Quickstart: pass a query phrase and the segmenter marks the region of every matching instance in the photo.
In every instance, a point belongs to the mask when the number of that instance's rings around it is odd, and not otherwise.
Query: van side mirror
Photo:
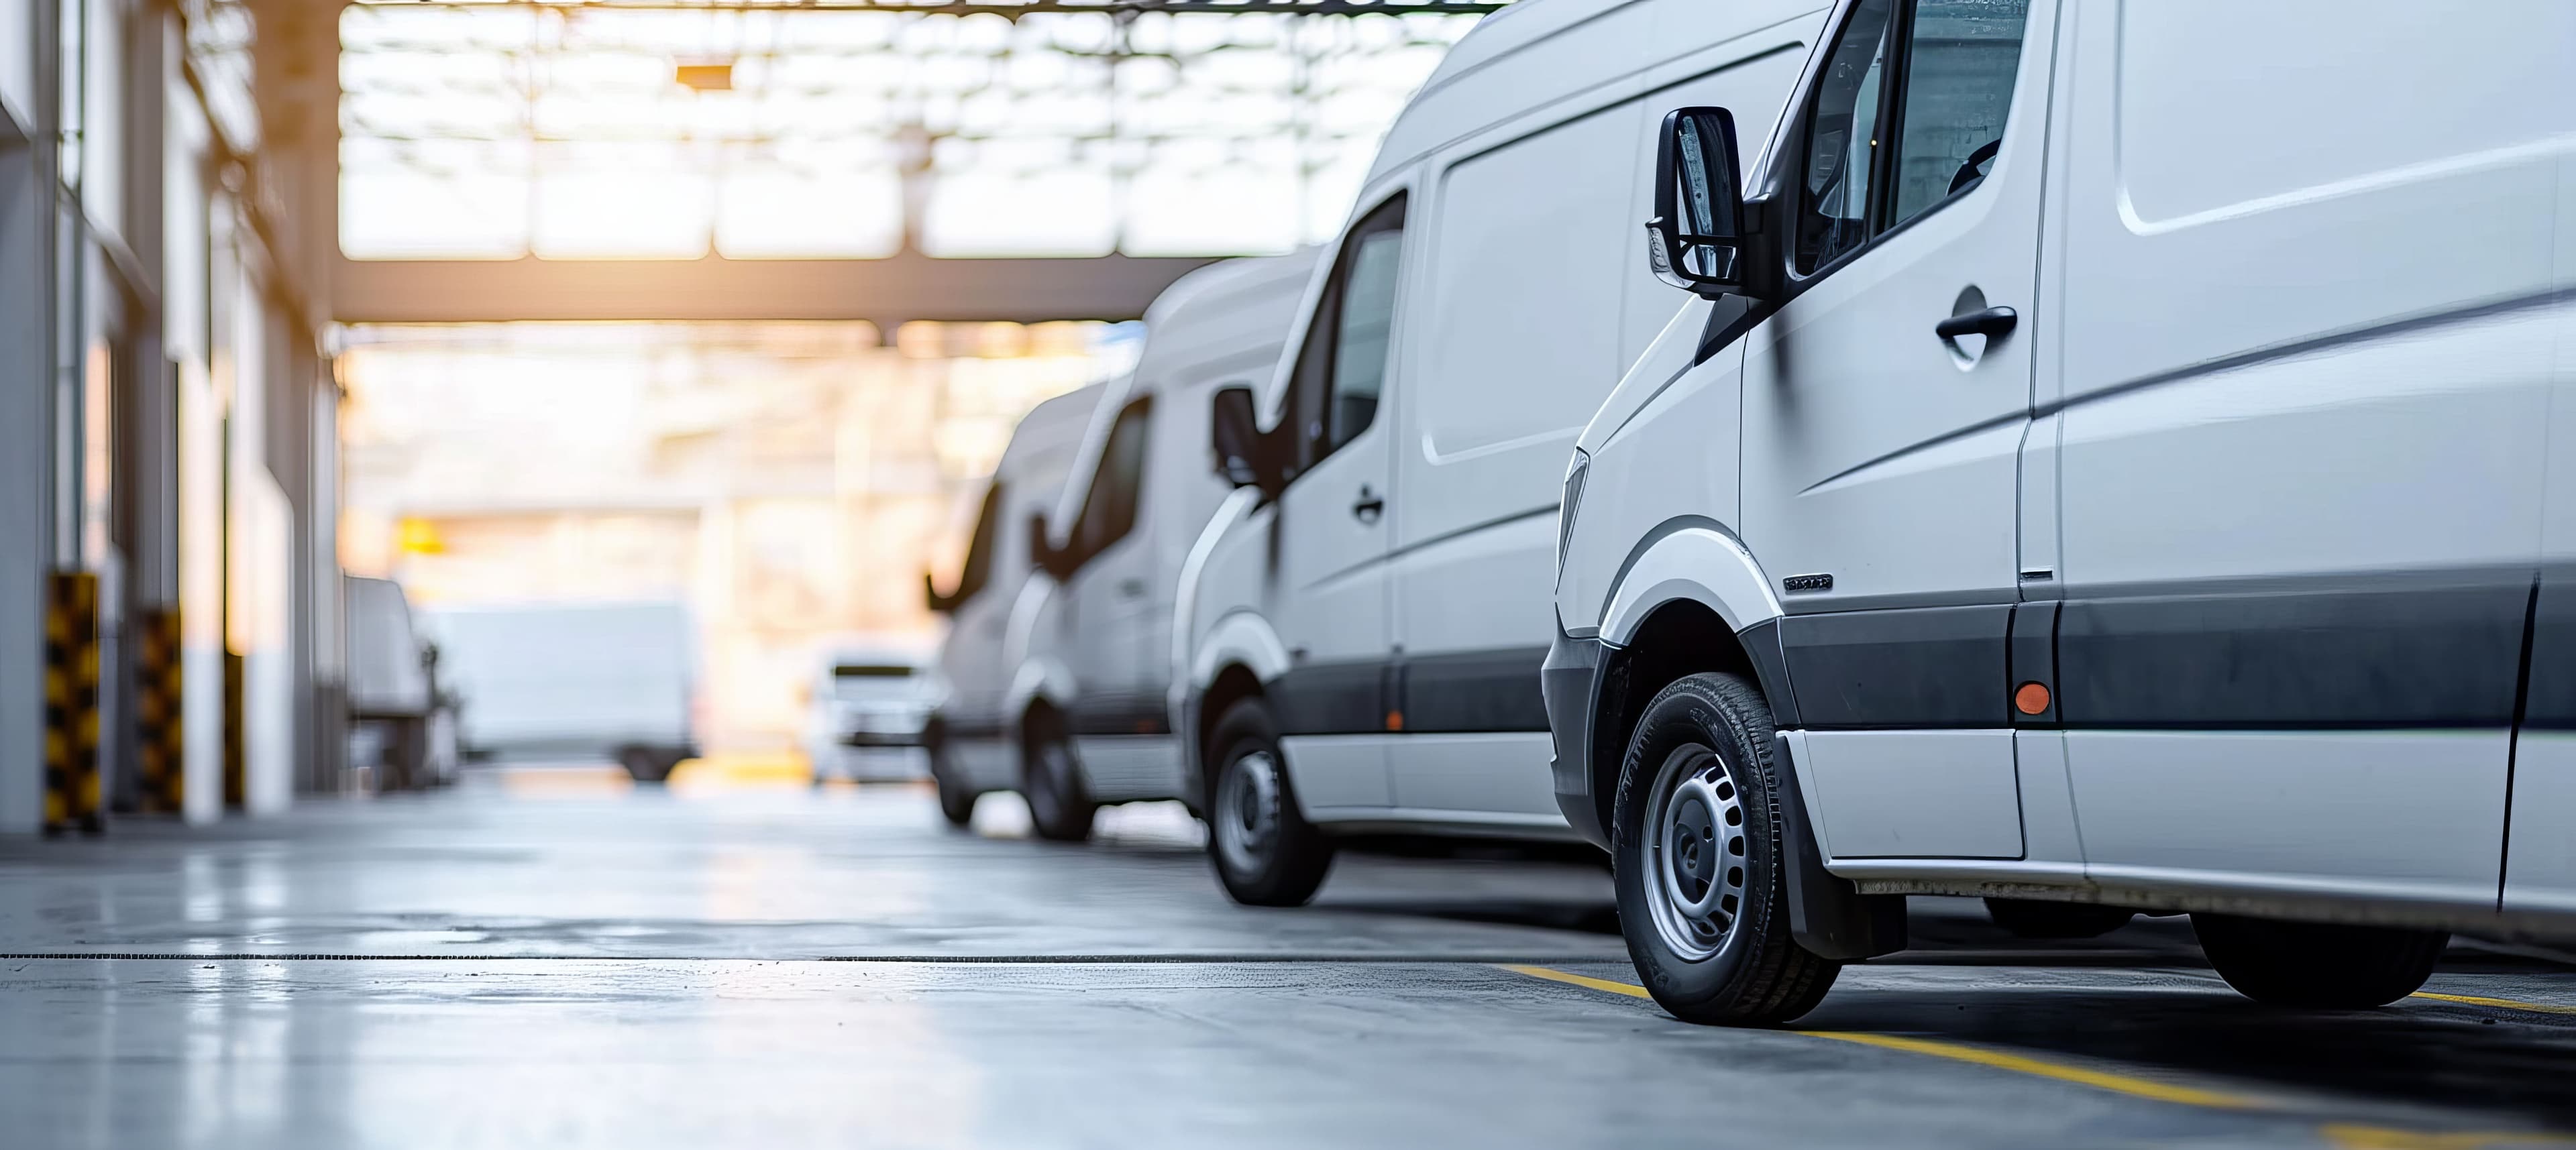
[[[923,574],[923,586],[927,609],[934,614],[948,614],[957,606],[938,590],[933,575],[926,570]]]
[[[1675,110],[1665,118],[1657,149],[1654,215],[1647,223],[1650,267],[1661,281],[1711,299],[1744,291],[1749,240],[1741,177],[1736,162],[1736,133],[1731,114],[1724,108],[1694,107]]]
[[[1212,395],[1211,432],[1214,471],[1237,488],[1251,486],[1268,487],[1266,479],[1270,469],[1264,466],[1263,438],[1260,434],[1252,387],[1237,384],[1220,388]]]
[[[1061,578],[1062,553],[1054,547],[1046,515],[1042,513],[1033,513],[1028,521],[1028,539],[1030,555],[1034,566],[1054,577]]]

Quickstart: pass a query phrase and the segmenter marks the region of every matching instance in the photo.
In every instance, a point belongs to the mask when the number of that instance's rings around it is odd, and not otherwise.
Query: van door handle
[[[1359,499],[1352,507],[1353,514],[1364,524],[1374,524],[1382,515],[1385,505],[1383,498],[1374,494],[1369,486],[1363,485],[1359,494]]]
[[[1970,335],[1980,335],[1991,339],[2005,336],[2017,326],[2017,313],[2010,307],[1996,306],[1977,311],[1952,316],[1939,321],[1935,328],[1936,335],[1943,340],[1953,340]]]

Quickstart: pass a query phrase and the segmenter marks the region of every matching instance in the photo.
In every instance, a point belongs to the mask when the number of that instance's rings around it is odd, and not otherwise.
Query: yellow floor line
[[[2213,1109],[2246,1110],[2270,1108],[2275,1104],[2257,1097],[2185,1086],[1954,1043],[1864,1032],[1796,1031],[1804,1035],[1926,1055],[2080,1085],[2139,1098]]]
[[[2213,1109],[2240,1110],[2281,1109],[2281,1103],[2256,1096],[2185,1086],[1955,1043],[1874,1033],[1806,1030],[1792,1033],[1918,1054],[2076,1084],[2138,1098]],[[2336,1150],[2474,1150],[2485,1147],[2576,1146],[2576,1139],[2543,1132],[2423,1132],[2353,1123],[2327,1123],[2318,1132]],[[1502,969],[1527,976],[1635,998],[1651,998],[1648,990],[1638,985],[1531,965],[1505,965]],[[2477,1005],[2576,1014],[2576,1008],[2490,998],[2421,992],[2417,997]]]
[[[2463,1004],[2559,1015],[2576,1015],[2576,1006],[2548,1004],[2501,998],[2418,991],[2410,997]]]
[[[1955,1043],[1872,1033],[1807,1030],[1793,1033],[1925,1055],[2066,1082],[2151,1100],[2220,1109],[2258,1109],[2271,1104],[2253,1096],[2201,1089]],[[1648,990],[1635,984],[1580,975],[1539,966],[1511,965],[1503,969],[1533,977],[1638,998],[1650,998]]]
[[[1649,992],[1640,985],[1590,977],[1544,967],[1527,965],[1503,965],[1501,969],[1535,978],[1644,999],[1651,999]]]
[[[2487,1150],[2491,1148],[2576,1145],[2576,1141],[2557,1135],[2527,1132],[2420,1132],[2350,1124],[2326,1124],[2318,1130],[2322,1138],[2337,1150]]]

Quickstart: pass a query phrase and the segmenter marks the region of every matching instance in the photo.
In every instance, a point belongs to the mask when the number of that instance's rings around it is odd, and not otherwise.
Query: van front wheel
[[[1030,810],[1034,829],[1040,838],[1063,842],[1082,842],[1090,838],[1097,808],[1085,789],[1069,739],[1050,722],[1042,729],[1031,732],[1024,769],[1023,793]]]
[[[2293,922],[2204,913],[2192,915],[2194,929],[2210,962],[2226,982],[2247,997],[2267,1005],[2314,1009],[2365,1009],[2386,1005],[2411,995],[2425,983],[2448,943],[2447,932],[2398,928]]]
[[[633,781],[644,784],[663,784],[684,756],[670,750],[639,745],[627,745],[620,748],[614,753],[619,765],[625,769]]]
[[[1310,901],[1329,871],[1334,852],[1333,842],[1304,818],[1287,772],[1273,721],[1260,702],[1248,699],[1229,708],[1218,723],[1212,745],[1222,749],[1208,813],[1210,857],[1222,885],[1233,899],[1248,906],[1298,907]]]
[[[1684,1022],[1730,1025],[1776,1025],[1791,1021],[1816,1007],[1839,973],[1839,964],[1808,951],[1793,939],[1788,909],[1782,799],[1771,714],[1759,691],[1737,675],[1699,674],[1672,683],[1649,702],[1628,744],[1614,801],[1613,844],[1614,884],[1621,927],[1639,974],[1656,1003]]]

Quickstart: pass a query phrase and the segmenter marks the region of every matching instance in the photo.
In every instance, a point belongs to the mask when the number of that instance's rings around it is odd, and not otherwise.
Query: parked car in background
[[[1162,293],[1147,312],[1145,344],[1134,372],[1109,386],[1053,515],[1031,519],[1026,527],[1039,573],[1015,613],[1007,650],[1015,666],[1005,712],[1015,718],[1020,768],[1016,784],[1028,802],[1037,834],[1062,841],[1087,838],[1098,804],[1195,797],[1170,720],[1172,618],[1189,550],[1230,488],[1208,468],[1209,397],[1218,387],[1247,385],[1274,373],[1295,307],[1313,275],[1315,252],[1234,261],[1192,272]]]
[[[693,727],[696,646],[689,612],[678,602],[443,606],[429,616],[447,667],[465,700],[460,735],[469,752],[482,757],[609,757],[642,782],[662,782],[679,762],[696,755]]]
[[[886,781],[922,778],[926,773],[925,735],[937,696],[936,672],[928,652],[917,642],[887,639],[834,644],[826,649],[807,688],[807,717],[802,739],[815,780]]]
[[[2184,5],[1985,0],[1843,0],[1750,180],[1739,180],[1729,137],[1774,123],[1770,103],[1677,111],[1660,134],[1652,269],[1701,296],[1604,402],[1571,457],[1546,685],[1565,818],[1614,854],[1620,922],[1646,988],[1681,1019],[1776,1024],[1813,1008],[1845,962],[1903,947],[1907,894],[2007,895],[1997,920],[2036,928],[2187,912],[2216,971],[2244,994],[2275,1005],[2351,1008],[2388,1004],[2423,985],[2452,930],[2497,937],[2576,938],[2576,465],[2569,236],[2576,235],[2576,7],[2540,1],[2486,5],[2239,6],[2213,25]]]
[[[1173,722],[1192,753],[1191,788],[1208,796],[1214,869],[1233,898],[1262,906],[1303,904],[1323,881],[1339,836],[1366,832],[1571,840],[1549,784],[1547,717],[1536,683],[1549,640],[1549,576],[1564,455],[1629,361],[1672,322],[1678,302],[1633,256],[1653,193],[1645,173],[1664,111],[1709,101],[1741,104],[1751,119],[1785,99],[1823,15],[1818,0],[1718,4],[1683,0],[1623,4],[1538,0],[1496,13],[1461,41],[1391,129],[1333,258],[1295,325],[1296,354],[1265,387],[1217,393],[1216,463],[1241,489],[1211,525],[1187,576]]]
[[[966,825],[981,794],[1015,787],[1019,764],[1005,707],[1015,667],[1004,658],[1009,621],[1034,569],[1024,523],[1054,506],[1092,415],[1108,385],[1093,384],[1039,403],[1018,424],[982,497],[961,573],[952,589],[942,593],[933,578],[924,575],[929,609],[947,617],[948,625],[937,655],[937,697],[924,738],[942,813],[954,826]]]
[[[438,675],[439,650],[417,630],[407,597],[401,585],[386,579],[350,577],[343,580],[347,628],[347,696],[351,744],[350,765],[372,768],[378,790],[400,790],[442,785],[453,780],[456,768],[453,699],[443,690]]]

